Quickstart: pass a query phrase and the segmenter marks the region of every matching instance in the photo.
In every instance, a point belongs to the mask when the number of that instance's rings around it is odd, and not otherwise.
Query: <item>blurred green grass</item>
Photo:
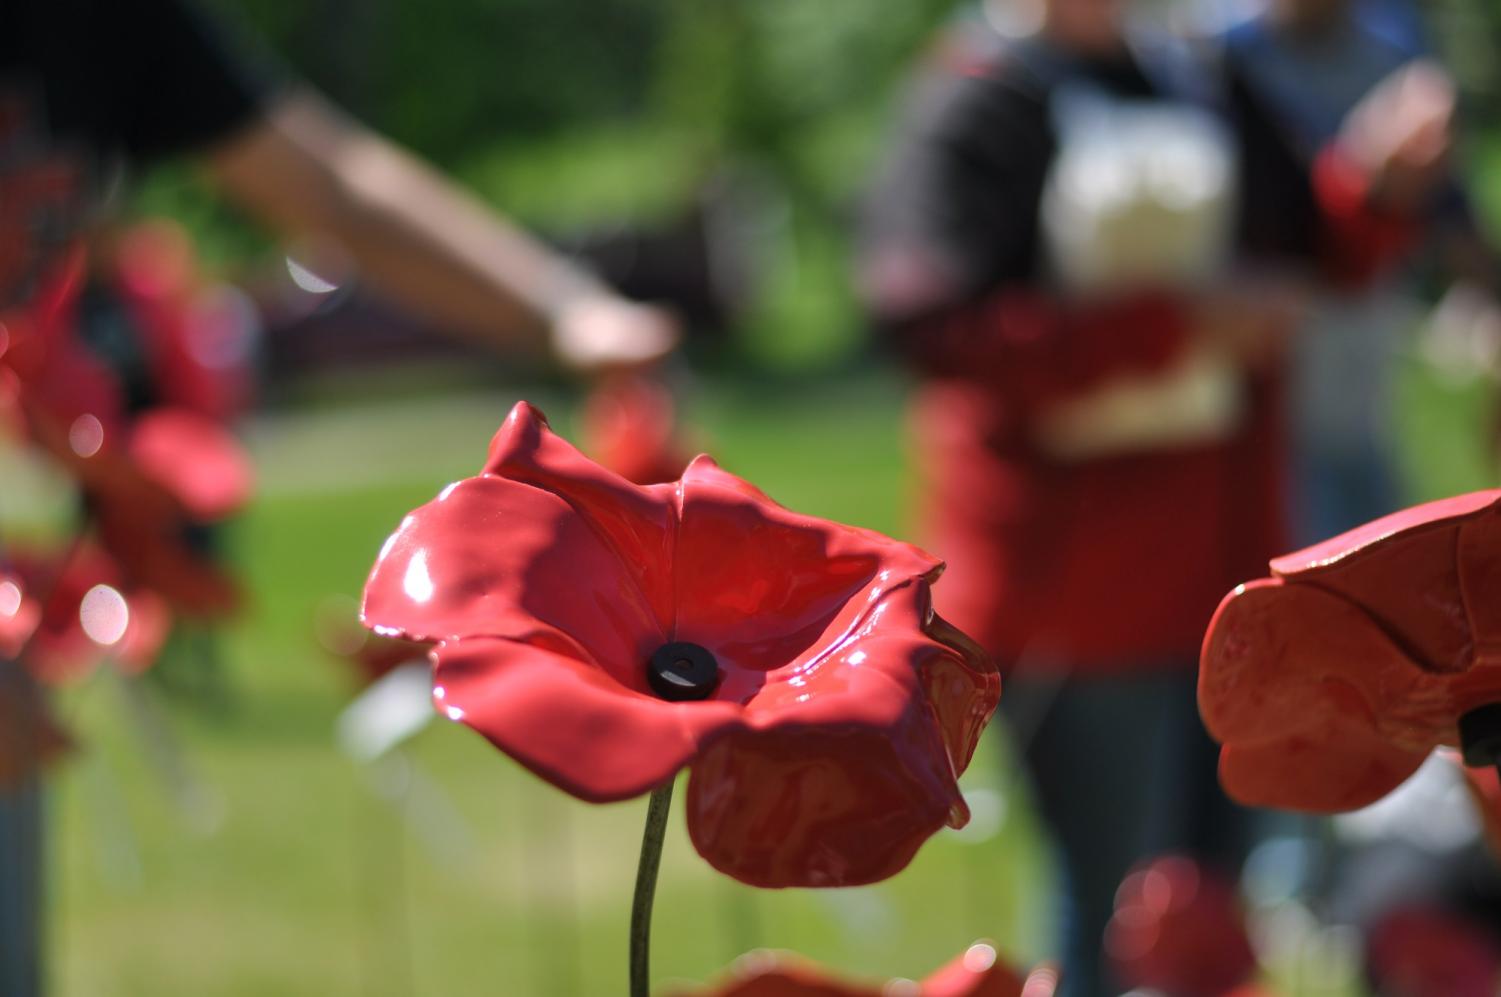
[[[52,972],[61,995],[605,994],[622,991],[628,904],[644,803],[588,808],[543,785],[463,728],[434,723],[398,762],[365,769],[338,754],[331,735],[335,716],[351,695],[348,677],[313,640],[313,611],[329,595],[355,596],[380,542],[406,511],[479,465],[490,435],[516,396],[498,393],[348,407],[267,418],[252,431],[264,495],[233,535],[254,596],[254,611],[224,642],[235,699],[223,711],[172,709],[171,722],[212,802],[195,820],[182,814],[153,772],[109,682],[72,692],[63,705],[88,743],[56,780],[49,813],[54,826]],[[925,847],[908,871],[880,886],[846,891],[750,891],[714,873],[693,853],[675,814],[658,894],[654,954],[656,980],[704,980],[750,945],[790,948],[854,974],[920,976],[983,936],[1023,962],[1043,954],[1050,922],[1044,853],[993,730],[964,782],[998,805],[992,832],[975,840],[944,831]],[[816,383],[705,382],[688,400],[687,418],[721,462],[793,508],[908,536],[901,379],[878,371]],[[1491,419],[1489,395],[1479,384],[1447,384],[1412,366],[1402,382],[1404,449],[1417,499],[1485,486],[1493,474],[1483,432]],[[455,805],[461,825],[408,819],[432,808],[433,787]],[[565,435],[572,430],[572,399],[536,397]]]

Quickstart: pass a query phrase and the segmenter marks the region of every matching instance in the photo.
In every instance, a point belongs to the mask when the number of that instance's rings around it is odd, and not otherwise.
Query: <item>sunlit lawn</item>
[[[220,711],[173,706],[170,721],[208,798],[187,809],[173,802],[110,682],[79,690],[65,704],[88,743],[55,784],[53,967],[56,992],[64,995],[607,994],[623,990],[626,917],[643,804],[586,807],[537,782],[464,728],[435,723],[401,757],[371,770],[347,760],[333,747],[333,719],[351,695],[347,675],[313,641],[313,610],[328,595],[355,596],[380,542],[405,511],[479,465],[490,435],[516,395],[500,393],[270,417],[254,429],[265,495],[233,537],[254,592],[254,612],[226,643],[231,703]],[[1041,850],[992,737],[967,781],[978,793],[974,835],[939,834],[904,874],[878,887],[825,893],[748,891],[713,873],[693,852],[675,819],[659,889],[654,954],[657,981],[705,979],[749,946],[785,947],[863,974],[920,976],[984,935],[1022,959],[1041,953],[1048,929]],[[689,412],[720,461],[798,509],[908,536],[901,382],[887,375],[861,375],[816,389],[701,385]],[[1428,381],[1413,381],[1414,445],[1423,495],[1474,487],[1488,472],[1473,444],[1478,394],[1451,395]],[[543,398],[558,428],[570,429],[571,405]]]

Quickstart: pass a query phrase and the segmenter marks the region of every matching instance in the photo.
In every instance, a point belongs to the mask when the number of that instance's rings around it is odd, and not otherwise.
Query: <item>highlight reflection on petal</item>
[[[403,582],[403,588],[408,597],[418,603],[428,603],[434,594],[434,586],[427,569],[427,554],[425,550],[417,550],[408,565]]]

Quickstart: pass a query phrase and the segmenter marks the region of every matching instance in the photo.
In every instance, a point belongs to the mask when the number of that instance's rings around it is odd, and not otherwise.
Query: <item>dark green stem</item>
[[[630,997],[648,997],[650,982],[649,962],[651,917],[662,848],[673,792],[673,781],[669,780],[651,793],[646,818],[632,908],[629,957],[630,967]]]

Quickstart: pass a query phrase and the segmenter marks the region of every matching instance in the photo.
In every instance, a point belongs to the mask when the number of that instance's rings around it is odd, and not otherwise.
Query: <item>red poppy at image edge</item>
[[[1501,537],[1501,490],[1468,494],[1407,509],[1271,563],[1273,576],[1240,586],[1222,601],[1205,636],[1199,680],[1199,706],[1208,731],[1221,743],[1220,778],[1228,793],[1244,803],[1313,812],[1334,812],[1360,808],[1384,796],[1412,774],[1436,746],[1459,744],[1458,719],[1471,710],[1501,701]]]
[[[931,833],[969,817],[956,783],[1000,697],[999,674],[981,649],[932,613],[930,589],[943,564],[915,547],[870,532],[790,512],[702,456],[676,482],[639,487],[600,467],[551,432],[543,416],[523,401],[497,432],[481,475],[457,482],[407,517],[382,550],[365,589],[362,620],[383,635],[440,642],[434,650],[434,701],[447,716],[471,726],[535,773],[582,800],[605,802],[640,796],[690,766],[685,816],[693,845],[714,868],[752,885],[826,887],[879,881],[901,870]],[[669,702],[651,693],[646,662],[668,642],[692,642],[715,657],[720,679],[703,702]]]
[[[981,941],[920,982],[908,980],[890,980],[877,984],[855,983],[837,978],[823,967],[790,953],[759,951],[741,957],[724,980],[706,990],[670,991],[671,997],[1054,997],[1059,979],[1057,971],[1049,966],[1038,967],[1025,977],[997,957],[995,948]]]

